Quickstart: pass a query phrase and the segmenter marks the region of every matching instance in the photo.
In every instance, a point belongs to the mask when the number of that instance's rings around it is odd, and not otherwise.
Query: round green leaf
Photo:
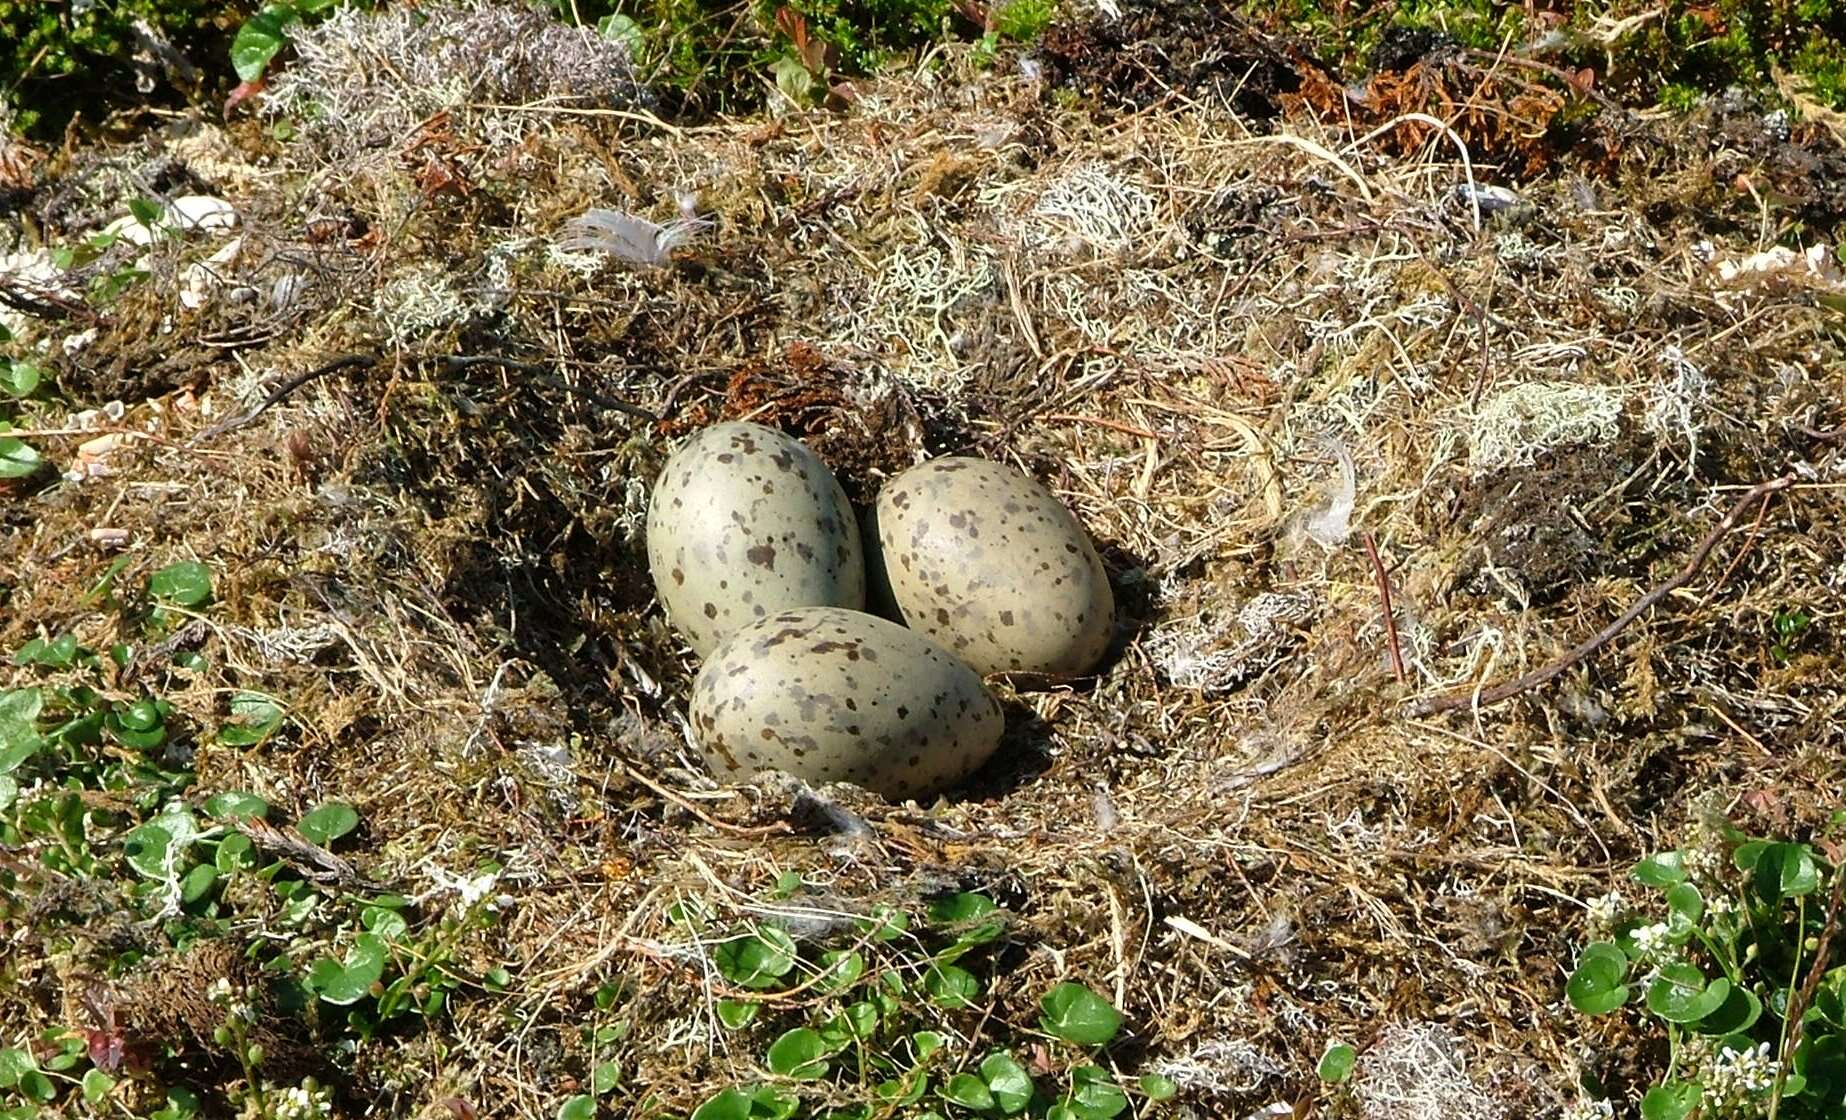
[[[620,1068],[614,1061],[597,1064],[592,1071],[592,1091],[597,1095],[605,1095],[614,1090],[620,1079]]]
[[[903,911],[886,905],[874,906],[870,917],[855,920],[855,928],[861,933],[870,933],[875,941],[888,942],[904,935],[910,924],[909,915]]]
[[[1811,850],[1806,844],[1778,843],[1767,847],[1757,859],[1753,872],[1753,881],[1759,895],[1766,901],[1797,897],[1811,893],[1820,885],[1819,868]]]
[[[1757,1022],[1763,1011],[1762,1001],[1748,988],[1732,985],[1723,1002],[1718,1008],[1699,1021],[1695,1028],[1699,1033],[1711,1035],[1730,1035],[1745,1032]]]
[[[1042,1013],[1039,1022],[1041,1029],[1052,1036],[1081,1045],[1102,1045],[1114,1038],[1122,1023],[1122,1016],[1109,1001],[1082,984],[1068,981],[1057,985],[1041,999]]]
[[[731,999],[719,999],[716,1004],[716,1011],[719,1021],[728,1029],[735,1030],[740,1029],[756,1019],[761,1009],[761,1004],[755,1001]]]
[[[1703,915],[1704,909],[1702,898],[1697,888],[1691,882],[1676,884],[1667,890],[1666,899],[1673,925],[1686,927],[1695,926]]]
[[[149,879],[162,880],[167,878],[168,871],[166,861],[173,842],[173,836],[164,828],[151,822],[135,828],[123,839],[123,852],[129,864],[136,872]]]
[[[821,955],[820,962],[822,974],[816,981],[816,988],[826,994],[837,994],[851,988],[862,976],[866,967],[864,957],[857,951],[832,950]]]
[[[183,903],[190,904],[204,898],[216,883],[218,878],[218,869],[212,864],[201,863],[192,868],[183,879],[181,885],[181,898]]]
[[[209,601],[212,595],[211,570],[202,563],[186,561],[176,563],[161,569],[152,576],[149,583],[149,595],[164,604],[190,608],[195,608]]]
[[[924,986],[931,999],[937,1006],[947,1009],[954,1009],[969,1006],[980,992],[980,981],[970,971],[955,965],[932,965],[924,975]]]
[[[597,1107],[593,1097],[586,1094],[578,1094],[567,1099],[560,1107],[557,1114],[558,1120],[590,1120],[595,1115]]]
[[[217,818],[264,818],[270,806],[263,798],[243,791],[228,791],[216,794],[206,800],[204,807],[207,814]]]
[[[1140,1087],[1144,1096],[1151,1101],[1160,1102],[1173,1099],[1178,1094],[1178,1086],[1169,1078],[1156,1074],[1147,1074],[1140,1078]]]
[[[1702,1096],[1701,1086],[1697,1083],[1681,1081],[1669,1081],[1650,1090],[1642,1100],[1641,1113],[1643,1120],[1684,1120],[1697,1108]]]
[[[752,1120],[788,1120],[800,1108],[800,1098],[792,1093],[786,1093],[771,1085],[760,1085],[750,1094]]]
[[[1605,941],[1587,945],[1566,986],[1567,1000],[1580,1012],[1587,1015],[1602,1015],[1626,1004],[1631,992],[1624,982],[1629,965],[1628,958],[1617,945]]]
[[[329,802],[303,815],[296,827],[303,837],[316,844],[323,846],[353,831],[359,823],[359,817],[353,806],[340,802]]]
[[[1023,1066],[1008,1052],[998,1051],[985,1058],[980,1066],[980,1073],[992,1095],[997,1108],[1005,1115],[1011,1116],[1023,1111],[1031,1101],[1034,1091],[1033,1081]]]
[[[926,1030],[914,1033],[910,1038],[917,1063],[922,1063],[947,1044],[947,1037],[939,1032]]]
[[[1080,1120],[1111,1120],[1129,1106],[1127,1096],[1108,1071],[1098,1066],[1079,1066],[1071,1071],[1072,1082],[1070,1091],[1061,1103],[1072,1110]]]
[[[827,1066],[826,1059],[832,1051],[817,1031],[803,1027],[788,1031],[771,1044],[766,1054],[766,1066],[772,1073],[798,1080],[811,1080],[824,1076]]]
[[[84,1101],[93,1107],[100,1105],[108,1096],[115,1086],[115,1079],[100,1068],[92,1068],[86,1072],[81,1081],[81,1091]]]
[[[38,452],[17,438],[9,436],[0,436],[0,479],[23,478],[36,473],[44,464]]]
[[[967,1073],[956,1073],[937,1092],[943,1099],[967,1109],[978,1111],[994,1108],[997,1101],[988,1086],[977,1076]]]
[[[724,942],[714,952],[714,960],[719,970],[728,980],[743,987],[757,990],[772,988],[793,969],[797,955],[797,948],[786,932],[774,927],[762,927],[749,934]]]
[[[1696,966],[1684,963],[1665,966],[1649,987],[1646,996],[1647,1007],[1661,1018],[1669,1022],[1681,1024],[1695,1023],[1717,1010],[1724,1004],[1731,986],[1727,978],[1719,977],[1708,981]]]
[[[0,360],[0,391],[17,398],[29,397],[36,389],[41,382],[41,371],[34,365],[25,362]]]
[[[375,934],[365,933],[357,936],[343,963],[326,957],[318,960],[310,970],[306,985],[326,1002],[341,1006],[350,1005],[369,995],[371,988],[381,977],[388,954],[386,943]]]
[[[234,70],[242,82],[254,82],[263,76],[269,64],[289,41],[290,30],[300,20],[296,8],[288,4],[271,4],[262,9],[241,26],[232,43],[231,54]]]
[[[218,844],[213,863],[221,874],[228,874],[253,866],[255,862],[254,846],[249,838],[239,833],[227,836]]]
[[[1356,1051],[1352,1046],[1340,1043],[1330,1045],[1323,1054],[1317,1066],[1317,1075],[1324,1083],[1336,1085],[1344,1083],[1350,1078],[1356,1061]]]
[[[1631,877],[1645,885],[1657,888],[1665,888],[1687,880],[1682,853],[1675,850],[1652,855],[1641,861],[1631,870]]]
[[[0,1089],[12,1089],[26,1073],[36,1068],[36,1063],[28,1052],[19,1048],[0,1048]]]

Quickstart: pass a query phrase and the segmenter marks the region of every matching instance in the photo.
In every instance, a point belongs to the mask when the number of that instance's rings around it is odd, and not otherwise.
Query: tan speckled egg
[[[1107,574],[1084,529],[1066,507],[1036,481],[1005,465],[973,458],[951,457],[929,461],[895,476],[882,489],[875,505],[884,579],[907,625],[926,633],[982,673],[1019,671],[1075,675],[1093,669],[1112,641],[1115,617],[1113,596]]]
[[[804,606],[863,607],[865,591],[863,554],[859,531],[847,497],[825,464],[805,445],[773,429],[751,423],[727,422],[701,430],[670,456],[651,496],[646,533],[650,572],[669,619],[700,657],[710,653],[730,631],[783,610]]]
[[[858,611],[811,606],[780,613],[735,631],[707,661],[694,684],[690,713],[696,741],[719,780],[741,780],[762,769],[778,769],[810,782],[849,781],[894,800],[924,796],[948,788],[968,776],[994,753],[1003,729],[1003,716],[995,698],[972,668],[918,632]]]

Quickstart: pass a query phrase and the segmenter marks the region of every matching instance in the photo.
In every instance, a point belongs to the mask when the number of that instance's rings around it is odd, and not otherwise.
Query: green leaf
[[[1646,999],[1647,1007],[1661,1018],[1671,1023],[1686,1024],[1697,1022],[1720,1008],[1725,1002],[1731,987],[1729,980],[1722,976],[1708,981],[1695,965],[1678,963],[1664,966],[1647,990]]]
[[[365,929],[389,941],[403,938],[408,933],[408,921],[396,910],[383,906],[373,905],[364,908],[361,913],[361,922]]]
[[[557,1114],[557,1120],[589,1120],[596,1115],[597,1107],[594,1097],[586,1094],[578,1094],[567,1099],[560,1107]]]
[[[30,396],[37,388],[41,382],[42,376],[38,367],[29,363],[16,361],[0,361],[0,390],[15,398],[24,398]]]
[[[758,990],[776,987],[781,979],[793,969],[798,950],[786,932],[774,927],[761,927],[750,934],[724,942],[714,952],[714,959],[721,973],[732,982],[746,988]]]
[[[1071,1071],[1072,1083],[1070,1091],[1060,1103],[1071,1110],[1080,1120],[1111,1120],[1129,1106],[1127,1096],[1108,1071],[1098,1066],[1078,1066]]]
[[[788,1031],[771,1044],[766,1054],[766,1066],[772,1073],[798,1080],[812,1080],[824,1075],[827,1068],[826,1058],[832,1053],[820,1034],[812,1029],[803,1027]]]
[[[56,1095],[56,1087],[48,1076],[35,1068],[21,1075],[17,1088],[20,1093],[29,1099],[42,1103],[49,1103]]]
[[[254,845],[248,837],[241,834],[231,834],[220,841],[215,852],[213,863],[221,875],[228,875],[255,865]]]
[[[284,713],[273,698],[255,692],[239,692],[234,694],[230,704],[233,721],[220,730],[220,743],[234,747],[246,747],[261,744],[281,725]]]
[[[165,208],[158,202],[147,198],[138,197],[128,200],[128,207],[135,221],[142,225],[150,228],[159,223],[165,212]]]
[[[1657,888],[1665,888],[1685,881],[1687,877],[1682,853],[1676,850],[1651,855],[1639,863],[1631,870],[1631,877],[1642,884]]]
[[[1666,898],[1672,925],[1687,928],[1697,925],[1704,912],[1703,900],[1697,888],[1688,882],[1675,885],[1667,890]]]
[[[880,905],[875,907],[869,917],[855,920],[855,927],[861,934],[870,933],[875,941],[888,942],[904,935],[911,923],[907,913],[889,906]]]
[[[1644,1120],[1685,1120],[1699,1105],[1702,1095],[1701,1086],[1696,1082],[1676,1081],[1667,1082],[1650,1090],[1642,1100],[1640,1112]]]
[[[325,957],[315,962],[308,975],[307,986],[325,1001],[338,1006],[348,1006],[369,995],[371,987],[381,978],[388,953],[387,944],[375,934],[365,933],[357,936],[343,963]]]
[[[1052,1036],[1081,1045],[1102,1045],[1114,1038],[1122,1024],[1122,1016],[1109,1001],[1082,984],[1068,981],[1058,984],[1040,1000],[1043,1013],[1039,1021],[1040,1028]]]
[[[615,1089],[620,1079],[620,1068],[615,1062],[603,1062],[593,1067],[591,1082],[593,1092],[598,1096],[605,1095]]]
[[[771,1085],[760,1085],[751,1093],[751,1115],[754,1120],[787,1120],[800,1108],[800,1098],[792,1093],[785,1093]]]
[[[1806,844],[1778,843],[1767,846],[1755,861],[1752,878],[1756,893],[1767,902],[1810,894],[1820,885],[1819,868],[1811,850]]]
[[[866,967],[864,957],[857,951],[832,950],[821,955],[820,962],[822,974],[816,981],[816,988],[824,994],[838,994],[851,988],[862,976]]]
[[[86,1072],[81,1081],[81,1091],[84,1101],[93,1107],[99,1106],[110,1094],[115,1084],[115,1079],[100,1068],[92,1068]]]
[[[0,1050],[0,1089],[9,1089],[15,1087],[23,1076],[36,1068],[36,1063],[28,1052],[22,1049],[9,1047]]]
[[[0,775],[0,811],[7,809],[17,800],[18,792],[18,785],[16,779],[9,775]]]
[[[911,1043],[918,1064],[923,1063],[947,1044],[947,1037],[939,1032],[926,1030],[915,1032],[911,1037]]]
[[[329,802],[318,807],[303,816],[297,824],[297,830],[312,843],[323,846],[352,832],[359,824],[359,817],[354,807],[342,802]]]
[[[299,16],[295,7],[288,4],[270,4],[246,21],[236,34],[231,49],[233,67],[241,82],[254,82],[263,76],[269,64],[288,42],[291,28],[298,22]]]
[[[16,437],[0,435],[0,479],[24,478],[35,474],[44,464],[39,453]]]
[[[924,988],[936,1005],[946,1009],[955,1009],[970,1006],[980,990],[980,983],[973,973],[956,965],[942,964],[930,966],[924,977]]]
[[[218,878],[218,870],[214,865],[202,863],[192,868],[181,881],[181,901],[187,905],[196,902],[207,895],[216,883]]]
[[[151,822],[135,828],[123,838],[123,852],[130,866],[139,874],[149,879],[163,881],[169,877],[167,862],[173,843],[173,838],[165,828]]]
[[[990,1109],[996,1106],[996,1099],[987,1085],[977,1076],[967,1073],[956,1073],[937,1092],[943,1099],[967,1109],[978,1111]]]
[[[690,1120],[751,1120],[752,1098],[736,1088],[728,1088],[700,1105],[693,1113]]]
[[[1628,959],[1619,946],[1608,942],[1594,942],[1586,947],[1566,985],[1567,1000],[1581,1013],[1588,1015],[1606,1014],[1625,1004],[1632,993],[1624,983],[1629,965]]]
[[[731,999],[719,999],[716,1004],[716,1013],[721,1023],[728,1029],[735,1030],[740,1029],[756,1019],[761,1010],[761,1004],[754,1001]]]
[[[1149,1101],[1161,1102],[1173,1099],[1178,1094],[1178,1086],[1169,1078],[1156,1074],[1142,1075],[1139,1082],[1142,1093]],[[1326,1061],[1323,1056],[1323,1066]]]
[[[204,805],[205,812],[214,818],[235,819],[260,819],[266,816],[270,805],[262,798],[244,791],[226,791],[214,795],[207,799]]]
[[[1024,1111],[1034,1094],[1034,1084],[1026,1069],[1007,1051],[998,1051],[987,1056],[979,1067],[981,1075],[993,1097],[996,1106],[1003,1115],[1011,1116]]]
[[[69,668],[83,651],[73,634],[65,634],[54,640],[31,639],[15,654],[14,663],[20,666],[41,666],[49,668]]]
[[[164,605],[195,608],[209,601],[213,594],[210,568],[200,562],[181,561],[160,569],[150,579],[148,589],[150,595]]]
[[[1331,1085],[1343,1084],[1351,1077],[1356,1061],[1356,1050],[1348,1044],[1338,1043],[1329,1046],[1323,1054],[1317,1066],[1317,1075],[1321,1081]]]
[[[1700,1033],[1710,1035],[1730,1035],[1747,1031],[1757,1022],[1763,1011],[1762,1002],[1750,989],[1733,984],[1722,1005],[1699,1021],[1694,1028]]]

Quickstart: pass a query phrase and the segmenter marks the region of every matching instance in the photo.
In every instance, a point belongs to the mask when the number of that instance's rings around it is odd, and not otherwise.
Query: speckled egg
[[[1087,672],[1097,664],[1112,640],[1116,612],[1108,576],[1085,531],[1068,509],[1035,480],[1005,465],[973,458],[949,457],[926,462],[893,478],[882,489],[876,502],[880,573],[907,625],[929,635],[982,673],[1021,671],[1062,675]]]
[[[651,576],[669,619],[700,657],[712,652],[729,632],[778,612],[801,606],[835,606],[857,610],[864,605],[865,577],[861,538],[847,497],[827,467],[807,446],[777,431],[752,423],[728,422],[700,431],[671,455],[653,491],[647,521],[647,546]]]
[[[849,781],[894,800],[917,797],[943,790],[968,776],[993,754],[1003,730],[1003,716],[994,696],[969,666],[922,634],[865,613],[829,607],[809,607],[779,613],[735,631],[709,659],[695,681],[690,711],[695,737],[711,769],[722,780],[741,780],[762,769],[780,769],[810,782]]]

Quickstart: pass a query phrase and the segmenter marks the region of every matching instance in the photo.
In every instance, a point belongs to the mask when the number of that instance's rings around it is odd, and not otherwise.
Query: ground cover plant
[[[8,150],[0,284],[0,1106],[8,1115],[698,1117],[1540,1117],[1830,1115],[1840,1090],[1841,480],[1842,147],[1820,94],[1692,80],[1678,100],[1575,55],[1529,55],[1489,45],[1541,16],[1402,6],[1391,19],[1447,34],[1308,50],[1315,14],[1148,4],[1107,12],[951,13],[949,37],[843,51],[845,6],[748,13],[757,109],[727,117],[670,90],[665,16],[581,9],[566,19],[486,2],[301,11],[236,104]],[[863,508],[886,477],[938,453],[1003,458],[1048,484],[1094,534],[1123,616],[1104,666],[1079,681],[996,679],[1009,730],[996,760],[952,797],[911,805],[775,778],[721,787],[698,765],[683,724],[693,665],[653,603],[642,533],[652,479],[676,438],[742,416],[805,438]]]

